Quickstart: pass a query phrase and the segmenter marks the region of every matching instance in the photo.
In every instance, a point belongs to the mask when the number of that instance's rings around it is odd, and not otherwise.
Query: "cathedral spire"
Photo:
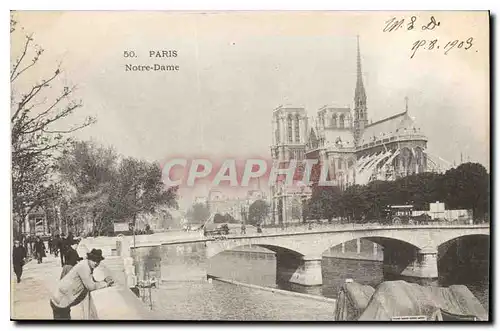
[[[361,62],[360,50],[359,41],[359,34],[357,37],[357,78],[355,92],[355,102],[356,106],[365,106],[366,104],[366,94],[365,89],[363,83],[362,75]]]
[[[354,99],[354,113],[355,115],[353,128],[354,130],[354,138],[356,146],[360,141],[364,131],[365,127],[368,126],[368,122],[366,98],[366,94],[365,89],[363,84],[361,64],[361,59],[359,43],[359,34],[357,37],[357,76]]]

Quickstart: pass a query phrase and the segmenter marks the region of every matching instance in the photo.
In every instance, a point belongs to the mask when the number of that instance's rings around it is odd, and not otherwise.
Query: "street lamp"
[[[245,202],[241,205],[240,210],[242,219],[241,234],[246,234],[246,223],[248,215],[248,202]]]
[[[242,223],[245,224],[246,224],[248,215],[248,212],[247,203],[243,203],[241,206],[241,210],[240,211],[242,219]]]

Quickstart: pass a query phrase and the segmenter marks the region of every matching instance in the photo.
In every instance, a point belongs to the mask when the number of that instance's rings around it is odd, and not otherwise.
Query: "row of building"
[[[269,203],[268,197],[263,190],[257,188],[249,190],[245,196],[241,197],[229,195],[220,189],[212,188],[206,197],[195,197],[195,203],[207,204],[211,214],[231,215],[235,220],[241,220],[245,218],[243,215],[248,213],[250,207],[256,200],[262,200]]]

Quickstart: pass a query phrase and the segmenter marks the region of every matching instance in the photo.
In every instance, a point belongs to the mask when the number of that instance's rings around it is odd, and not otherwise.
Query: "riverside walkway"
[[[91,292],[80,304],[71,308],[71,320],[151,320],[162,319],[161,315],[155,314],[147,308],[145,304],[126,286],[124,278],[124,267],[119,257],[107,256],[102,264],[94,271],[93,276],[96,281],[102,281],[106,276],[110,276],[116,281],[113,286]],[[24,268],[21,283],[17,283],[13,271],[11,271],[11,320],[52,320],[53,316],[49,300],[58,283],[62,269],[60,265],[60,258],[49,255],[44,259],[42,264],[38,264],[36,260],[29,261]],[[79,256],[84,257],[88,249],[85,245],[80,245],[77,249]]]
[[[60,258],[49,255],[39,265],[36,260],[32,260],[24,266],[21,282],[17,283],[13,271],[11,271],[11,319],[16,320],[37,320],[41,319],[48,320],[53,319],[52,311],[49,301],[51,295],[57,285],[61,272]],[[83,319],[83,309],[80,305],[71,308],[71,313],[72,319]]]

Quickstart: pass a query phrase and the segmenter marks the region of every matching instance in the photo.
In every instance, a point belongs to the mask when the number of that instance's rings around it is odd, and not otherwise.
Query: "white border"
[[[0,131],[1,138],[0,143],[1,155],[0,170],[0,187],[2,191],[0,203],[3,218],[2,245],[1,263],[4,267],[1,277],[0,283],[10,291],[10,244],[10,149],[9,106],[10,102],[9,95],[10,88],[8,79],[10,62],[8,49],[10,49],[8,27],[10,18],[9,13],[10,9],[21,10],[192,10],[197,11],[220,10],[485,10],[489,9],[494,14],[498,14],[499,1],[487,0],[440,2],[433,0],[424,0],[405,3],[397,0],[361,1],[352,0],[339,2],[327,1],[297,1],[253,0],[245,3],[233,1],[224,1],[220,0],[210,1],[196,0],[156,1],[151,0],[106,2],[99,0],[89,0],[78,2],[70,2],[66,0],[49,1],[31,0],[25,1],[3,1],[0,5],[3,9],[0,16],[3,28],[0,33],[3,51],[0,55],[2,86],[0,94],[4,108]],[[10,320],[10,294],[2,302],[2,330],[16,327]],[[286,328],[309,327],[313,325],[294,325],[286,324]],[[180,325],[176,326],[172,325],[167,327],[183,329],[196,325]],[[231,324],[231,327],[248,328],[249,326],[243,324],[239,325]],[[102,330],[104,326],[92,325],[93,330]],[[500,95],[497,84],[493,95]],[[123,326],[106,325],[106,328],[118,328]],[[497,303],[494,315],[499,318]],[[280,325],[274,324],[263,328],[274,328]],[[499,120],[497,115],[495,126],[499,128]],[[495,257],[495,264],[499,265],[499,256]],[[345,326],[333,325],[327,327],[342,328]],[[496,298],[496,292],[490,294],[491,298]],[[368,327],[386,327],[386,325],[372,326]],[[499,145],[495,144],[497,154]],[[497,34],[494,42],[498,42]],[[498,69],[493,73],[497,76]],[[134,328],[142,327],[135,324]],[[497,199],[491,205],[496,205]],[[355,327],[360,328],[365,325]]]

